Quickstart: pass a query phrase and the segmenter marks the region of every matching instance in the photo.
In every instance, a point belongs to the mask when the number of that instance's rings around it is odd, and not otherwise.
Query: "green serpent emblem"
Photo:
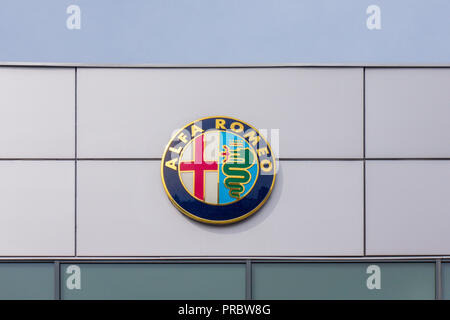
[[[256,158],[254,151],[249,148],[244,148],[241,142],[235,142],[229,146],[223,145],[224,151],[222,154],[224,157],[222,171],[226,177],[224,180],[224,184],[227,189],[229,189],[229,193],[232,198],[239,199],[245,190],[244,185],[251,180],[251,173],[247,170],[254,165]]]

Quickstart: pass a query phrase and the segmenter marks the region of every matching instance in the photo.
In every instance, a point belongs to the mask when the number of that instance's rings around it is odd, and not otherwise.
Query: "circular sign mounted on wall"
[[[162,157],[161,170],[162,181],[167,194],[172,203],[184,214],[198,221],[214,224],[226,224],[243,220],[258,210],[267,201],[273,188],[276,174],[274,157],[270,146],[265,138],[261,136],[257,130],[245,122],[229,117],[206,117],[190,123],[177,132],[167,146]]]

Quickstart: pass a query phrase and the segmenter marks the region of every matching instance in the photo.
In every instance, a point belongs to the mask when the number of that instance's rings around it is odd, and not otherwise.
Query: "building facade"
[[[88,61],[79,53],[77,60],[66,51],[67,61],[55,57],[31,59],[18,55],[24,49],[14,42],[9,51],[3,51],[0,75],[0,299],[53,299],[450,299],[450,59],[441,51],[432,57],[421,53],[400,63],[395,55],[361,56],[366,62],[346,62],[337,49],[337,61],[321,56],[316,59],[270,63],[270,57],[249,52],[256,62],[248,61],[245,55],[236,63],[230,60],[235,55],[210,52],[213,58],[201,57],[206,64],[198,63],[187,48],[185,64],[170,55],[167,62],[122,63],[114,54],[104,62]],[[230,116],[251,123],[270,141],[277,160],[277,176],[272,194],[265,205],[248,219],[225,226],[208,225],[183,216],[168,199],[161,181],[161,156],[175,130],[196,119],[209,116]],[[75,27],[66,32],[77,32],[76,8],[66,14]],[[201,14],[211,14],[209,6]],[[85,28],[81,14],[81,32]]]

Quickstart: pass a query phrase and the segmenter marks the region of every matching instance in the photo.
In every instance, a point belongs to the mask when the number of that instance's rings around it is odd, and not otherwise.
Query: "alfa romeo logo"
[[[162,157],[161,170],[162,181],[167,194],[172,203],[184,214],[198,221],[215,224],[224,224],[236,222],[246,218],[258,210],[266,201],[270,195],[275,181],[275,161],[269,144],[259,133],[255,128],[242,121],[228,117],[209,117],[197,120],[187,125],[175,134],[167,146]]]

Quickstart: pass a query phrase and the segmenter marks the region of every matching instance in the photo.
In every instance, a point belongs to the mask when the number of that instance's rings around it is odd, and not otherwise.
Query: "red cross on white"
[[[195,138],[194,145],[194,161],[186,161],[180,162],[179,166],[179,170],[182,172],[189,171],[194,172],[194,193],[195,197],[201,200],[205,201],[205,175],[206,171],[214,171],[218,170],[218,162],[209,161],[205,161],[204,156],[205,144],[204,139],[204,135]]]

